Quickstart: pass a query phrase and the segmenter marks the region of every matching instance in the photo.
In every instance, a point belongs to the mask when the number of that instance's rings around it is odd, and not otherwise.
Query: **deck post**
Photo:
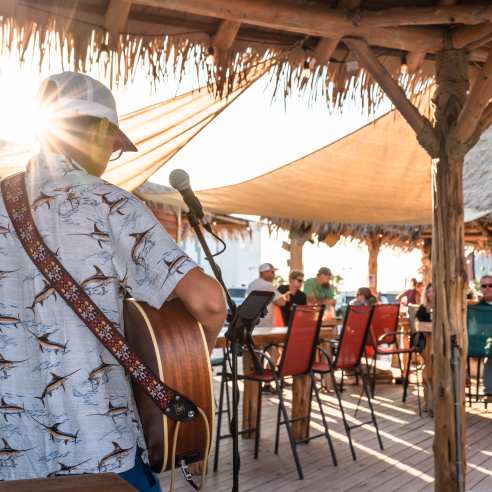
[[[463,164],[465,152],[454,137],[455,126],[466,100],[468,87],[467,58],[465,51],[449,48],[442,51],[437,55],[436,68],[437,89],[434,97],[436,125],[440,143],[438,157],[433,160],[432,174],[433,184],[433,235],[432,245],[434,308],[433,313],[433,341],[434,361],[433,370],[434,392],[435,435],[433,444],[435,468],[435,491],[456,491],[463,490],[465,470],[465,416],[464,395],[467,348],[465,287],[466,283],[466,268],[464,254]],[[460,352],[459,383],[458,401],[462,403],[460,408],[461,418],[460,428],[456,430],[454,409],[453,376],[451,365],[452,350],[451,341],[455,335]],[[460,450],[456,439],[458,435],[462,436]],[[458,466],[460,470],[462,484],[458,483]],[[456,463],[461,450],[462,464]]]
[[[378,289],[378,257],[381,245],[381,239],[378,234],[373,234],[367,239],[367,243],[369,255],[368,260],[368,277],[369,287],[372,293],[377,297]]]

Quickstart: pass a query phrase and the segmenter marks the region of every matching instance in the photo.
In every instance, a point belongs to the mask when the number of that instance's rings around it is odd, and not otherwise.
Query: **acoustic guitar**
[[[128,297],[124,302],[124,314],[125,336],[131,349],[153,370],[160,380],[195,403],[200,415],[191,422],[177,422],[166,417],[145,392],[140,385],[134,384],[133,389],[148,449],[151,468],[156,473],[172,470],[183,463],[186,465],[207,459],[210,450],[214,413],[214,404],[211,367],[208,350],[202,327],[188,312],[180,300],[176,299],[166,303],[158,310]]]

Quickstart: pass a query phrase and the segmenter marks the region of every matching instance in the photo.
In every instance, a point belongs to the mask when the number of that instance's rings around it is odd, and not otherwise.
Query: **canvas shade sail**
[[[245,76],[238,76],[235,83],[227,97],[219,98],[214,97],[212,89],[205,86],[168,100],[154,104],[125,115],[120,118],[120,126],[138,148],[138,152],[124,154],[118,161],[110,162],[106,171],[102,177],[107,181],[131,192],[143,183],[189,142],[204,128],[271,67],[270,61],[259,64]],[[23,170],[28,160],[33,155],[32,148],[25,146],[13,146],[7,144],[0,148],[0,177]]]
[[[432,220],[431,195],[431,160],[416,140],[414,132],[397,111],[391,111],[375,121],[344,137],[289,164],[256,178],[234,185],[200,191],[197,195],[206,209],[211,212],[248,214],[324,223],[333,222],[373,224],[429,224]],[[136,192],[144,199],[175,205],[182,205],[179,195],[158,193],[149,186],[145,186]]]

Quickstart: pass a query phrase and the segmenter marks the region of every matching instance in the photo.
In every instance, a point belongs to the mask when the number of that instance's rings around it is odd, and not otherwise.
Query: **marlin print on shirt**
[[[64,391],[65,389],[64,383],[74,374],[76,373],[81,369],[77,369],[77,370],[64,376],[59,376],[51,371],[50,373],[52,377],[51,381],[47,384],[43,391],[42,395],[39,397],[34,397],[40,400],[45,406],[45,399],[47,396],[51,397],[54,392],[60,388],[63,388]]]
[[[126,215],[120,209],[125,206],[129,199],[128,197],[123,196],[111,201],[106,197],[113,192],[108,192],[103,194],[95,194],[103,199],[101,201],[109,207],[109,213],[111,214],[115,212],[121,215]]]
[[[0,314],[0,333],[2,332],[2,328],[6,326],[10,326],[14,325],[15,326],[19,323],[21,322],[19,317],[10,316],[8,315],[4,315]]]
[[[44,279],[43,281],[45,286],[40,292],[35,295],[33,302],[31,306],[26,307],[34,312],[37,303],[42,306],[45,301],[53,295],[55,299],[57,298],[56,294],[56,290],[48,283]]]
[[[65,446],[66,445],[71,442],[77,444],[79,430],[73,433],[64,432],[58,429],[64,422],[58,422],[50,426],[44,424],[32,416],[31,417],[32,419],[48,431],[50,438],[53,442],[58,441],[64,442]]]
[[[95,265],[93,265],[96,272],[95,274],[87,278],[80,283],[81,287],[85,289],[98,286],[105,285],[109,283],[117,277],[113,276],[109,276],[105,275],[101,268]]]
[[[53,351],[56,355],[60,350],[65,354],[69,340],[64,344],[59,343],[49,339],[49,336],[57,332],[55,331],[43,334],[39,336],[32,332],[29,332],[37,339],[41,352],[48,351]]]
[[[99,245],[102,249],[102,243],[111,241],[110,240],[110,234],[100,229],[99,228],[95,222],[93,232],[87,233],[83,233],[69,234],[72,236],[86,236],[91,238],[98,242]]]
[[[44,205],[47,205],[50,209],[52,201],[53,202],[60,195],[48,195],[43,192],[41,192],[40,196],[33,201],[31,205],[32,210],[35,211],[39,208]]]
[[[4,397],[1,397],[0,402],[0,414],[3,414],[5,421],[8,421],[8,416],[12,416],[15,415],[20,417],[25,411],[24,405],[21,406],[13,403],[7,403]]]
[[[3,355],[0,352],[0,372],[3,372],[5,378],[8,377],[8,371],[13,369],[18,366],[17,365],[22,363],[26,361],[28,359],[20,360],[9,360],[5,359]]]
[[[24,449],[18,449],[12,448],[5,438],[2,438],[3,446],[4,444],[3,448],[0,448],[0,460],[3,460],[11,458],[15,458],[21,456],[28,451],[29,451],[34,448]]]
[[[49,478],[59,476],[64,476],[69,475],[74,471],[80,466],[90,461],[90,458],[87,459],[75,465],[66,465],[62,462],[58,462],[58,464],[60,468],[59,469],[49,473],[46,478]]]
[[[118,443],[113,441],[112,443],[113,447],[113,450],[101,458],[98,463],[98,467],[99,471],[106,469],[110,462],[117,462],[120,467],[122,459],[126,457],[129,453],[133,446],[129,448],[122,448]]]
[[[0,226],[0,236],[6,237],[6,235],[11,233],[10,226],[10,224],[7,224],[7,226]]]
[[[108,374],[114,367],[118,367],[120,364],[112,364],[104,362],[101,356],[100,357],[101,364],[89,372],[88,380],[92,383],[98,383],[100,379],[104,380],[108,378]]]
[[[102,413],[98,413],[88,414],[88,416],[104,416],[111,417],[113,421],[114,422],[115,422],[115,418],[121,416],[127,416],[129,412],[129,408],[128,405],[114,406],[112,404],[109,400],[108,409],[106,412]]]
[[[20,270],[18,269],[14,270],[0,270],[0,280],[1,280],[9,276],[9,274],[14,273]]]
[[[140,256],[141,250],[145,242],[148,238],[149,233],[155,228],[156,224],[153,225],[153,226],[143,232],[139,233],[132,233],[128,235],[134,238],[134,243],[131,252],[131,256],[132,260],[136,265],[141,266],[145,263],[144,259]]]

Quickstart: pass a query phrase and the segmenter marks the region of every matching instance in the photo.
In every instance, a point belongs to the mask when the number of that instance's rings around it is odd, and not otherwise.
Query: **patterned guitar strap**
[[[101,342],[106,348],[130,374],[133,379],[144,388],[146,392],[166,416],[178,421],[190,421],[196,418],[198,414],[195,404],[191,401],[164,384],[153,372],[128,346],[125,339],[113,324],[64,268],[55,255],[45,244],[33,220],[25,186],[24,173],[18,173],[2,180],[1,185],[1,190],[8,214],[13,225],[18,238],[31,260],[49,283],[64,300],[73,311]]]

